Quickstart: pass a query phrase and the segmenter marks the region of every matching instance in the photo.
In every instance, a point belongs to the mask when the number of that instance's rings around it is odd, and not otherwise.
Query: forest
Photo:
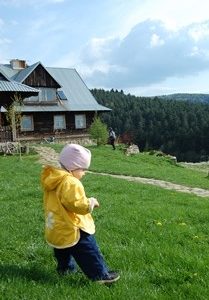
[[[115,130],[116,134],[120,141],[127,144],[132,143],[137,144],[141,151],[158,150],[164,153],[176,156],[178,161],[197,162],[209,160],[209,105],[206,101],[196,100],[199,96],[195,97],[191,94],[191,101],[189,101],[189,93],[186,98],[182,96],[182,101],[179,93],[177,100],[175,96],[151,97],[139,97],[128,94],[126,95],[123,91],[113,90],[108,91],[101,89],[92,89],[91,91],[98,103],[111,109],[111,111],[104,113],[100,116],[102,121]]]

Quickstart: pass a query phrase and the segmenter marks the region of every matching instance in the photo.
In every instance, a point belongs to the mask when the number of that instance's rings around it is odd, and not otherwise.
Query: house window
[[[39,101],[55,101],[56,99],[56,89],[48,88],[40,88],[39,97]]]
[[[54,128],[55,130],[60,129],[66,129],[66,124],[65,115],[54,115]]]
[[[21,131],[34,131],[34,129],[33,116],[31,115],[23,115],[21,121]]]
[[[75,115],[75,128],[78,129],[82,129],[86,128],[86,115],[84,114],[78,114],[80,115]]]
[[[39,87],[39,92],[37,96],[32,96],[28,98],[24,98],[26,99],[23,101],[28,102],[28,101],[35,102],[49,101],[53,101],[51,102],[56,101],[57,98],[56,89],[52,88],[45,88],[41,87],[40,89]]]

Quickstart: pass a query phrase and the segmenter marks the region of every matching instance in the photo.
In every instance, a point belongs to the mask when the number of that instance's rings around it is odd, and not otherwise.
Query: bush
[[[92,137],[92,138],[96,140],[97,146],[107,143],[108,135],[107,125],[102,122],[99,117],[95,117],[93,121],[93,122],[90,127],[89,132]]]

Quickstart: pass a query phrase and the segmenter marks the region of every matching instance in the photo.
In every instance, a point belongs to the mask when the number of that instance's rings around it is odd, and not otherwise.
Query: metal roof
[[[12,81],[0,80],[0,92],[29,92],[37,94],[40,91],[36,89],[20,83]]]
[[[21,107],[21,111],[24,112],[57,112],[57,111],[61,112],[68,111],[65,107],[59,104],[57,105],[45,105],[47,106],[39,105],[24,105]]]
[[[59,82],[62,86],[59,90],[63,91],[65,95],[68,100],[63,103],[68,110],[73,111],[110,111],[110,109],[99,104],[98,104],[96,100],[91,93],[88,88],[79,75],[75,69],[65,68],[60,68],[46,67],[47,70],[55,80]]]
[[[40,90],[36,89],[24,84],[22,84],[13,80],[11,80],[9,76],[11,76],[13,77],[12,73],[10,72],[10,68],[6,67],[7,66],[0,65],[0,74],[2,74],[4,78],[3,80],[0,80],[0,92],[29,92],[37,94],[39,91]]]
[[[13,100],[13,98],[12,98],[16,93],[23,99],[27,97],[33,96],[38,94],[39,90],[36,89],[26,85],[10,80],[6,74],[5,73],[5,72],[0,69],[0,101],[1,105],[6,105],[6,106],[11,104]]]
[[[0,75],[2,75],[0,81],[3,81],[1,80],[6,81],[10,81],[9,77],[5,74],[3,70],[0,70]]]
[[[29,105],[25,105],[23,110],[26,111],[92,111],[110,111],[110,109],[99,104],[93,96],[84,82],[75,69],[69,68],[61,68],[45,67],[39,62],[38,62],[24,69],[20,70],[13,70],[10,65],[0,65],[0,73],[2,70],[2,74],[7,76],[10,80],[10,82],[4,81],[0,81],[0,90],[9,91],[22,91],[26,90],[29,92],[37,92],[38,90],[26,85],[21,84],[33,71],[40,64],[54,79],[61,87],[57,91],[62,91],[66,97],[66,100],[61,101],[56,105]]]
[[[40,105],[24,105],[24,103],[21,107],[21,111],[24,112],[58,112],[56,111],[63,112],[68,110],[60,103],[57,105],[44,105],[46,106]],[[6,112],[6,110],[2,105],[1,108],[0,112]]]
[[[10,80],[13,80],[16,75],[20,70],[14,69],[13,70],[10,64],[4,64],[6,65],[0,64],[0,71],[7,75],[8,78],[10,78]]]

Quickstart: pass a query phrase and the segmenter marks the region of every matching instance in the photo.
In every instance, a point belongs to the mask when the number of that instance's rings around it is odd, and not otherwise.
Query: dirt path
[[[90,173],[103,176],[108,176],[134,182],[139,182],[145,184],[149,184],[161,187],[162,188],[170,190],[175,190],[175,191],[187,193],[194,194],[201,197],[209,197],[209,190],[207,190],[199,188],[194,188],[181,185],[161,180],[154,179],[150,178],[135,177],[122,175],[116,175],[105,173],[101,173],[88,171],[88,173]],[[49,164],[58,167],[59,165],[57,161],[58,161],[58,154],[52,148],[48,147],[36,146],[37,147],[33,147],[40,157],[39,162],[44,165],[45,164]]]
[[[136,177],[120,175],[116,175],[104,173],[100,173],[92,172],[88,171],[89,173],[106,176],[110,176],[115,178],[124,179],[128,181],[136,182],[140,182],[140,183],[153,185],[158,186],[165,189],[179,191],[177,192],[182,192],[187,193],[194,194],[201,197],[209,197],[209,190],[207,190],[199,188],[194,188],[181,185],[165,181],[149,178]]]

